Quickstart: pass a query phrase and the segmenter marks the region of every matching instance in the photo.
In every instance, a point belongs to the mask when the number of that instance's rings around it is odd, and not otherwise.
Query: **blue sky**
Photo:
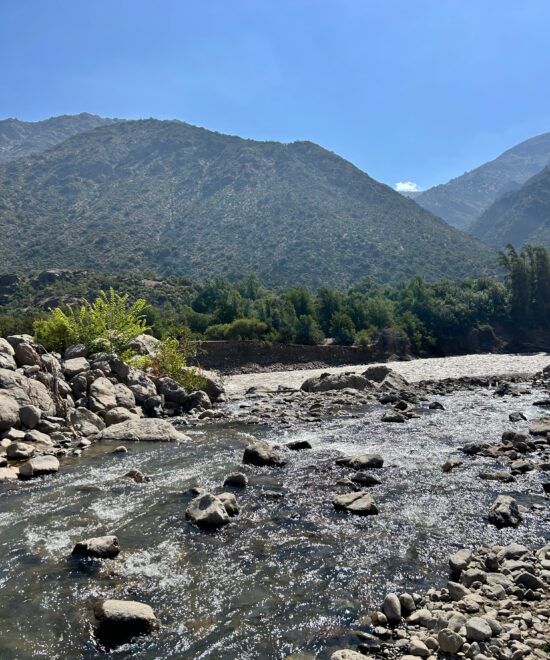
[[[176,118],[218,131],[252,138],[288,141],[307,138],[339,153],[378,179],[392,185],[399,181],[413,181],[423,188],[444,181],[490,159],[521,140],[550,130],[550,1],[544,0],[116,0],[0,0],[0,116],[33,120],[85,111],[106,116]]]

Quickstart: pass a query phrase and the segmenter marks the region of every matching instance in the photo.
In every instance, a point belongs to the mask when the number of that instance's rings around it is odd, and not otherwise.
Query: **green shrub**
[[[338,312],[333,316],[330,328],[330,332],[336,343],[344,345],[350,345],[354,343],[355,335],[355,327],[351,318],[346,314],[342,312]]]
[[[230,323],[213,325],[208,328],[205,333],[206,338],[212,340],[254,340],[268,339],[272,332],[272,328],[266,323],[254,318],[239,318]]]
[[[296,329],[295,342],[299,344],[311,345],[315,345],[320,343],[324,337],[323,333],[319,325],[312,315],[306,314],[300,316],[298,320]]]
[[[145,300],[139,299],[129,304],[128,295],[119,295],[111,288],[107,295],[103,290],[92,303],[86,300],[81,306],[67,306],[65,310],[59,307],[49,310],[49,315],[44,319],[39,319],[34,323],[35,339],[49,350],[62,351],[69,346],[76,343],[83,343],[90,352],[104,350],[117,353],[121,352],[129,342],[149,329],[145,319],[145,312],[148,306]]]

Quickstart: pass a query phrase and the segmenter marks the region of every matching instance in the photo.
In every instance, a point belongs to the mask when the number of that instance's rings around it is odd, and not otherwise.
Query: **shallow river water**
[[[531,543],[550,538],[549,520],[538,473],[528,473],[510,485],[480,480],[479,473],[498,464],[487,458],[465,458],[464,466],[444,475],[440,465],[464,443],[475,440],[496,441],[509,425],[508,412],[522,409],[530,418],[540,415],[532,403],[541,393],[526,394],[519,399],[494,397],[489,389],[442,396],[445,411],[423,411],[421,418],[394,425],[380,422],[383,407],[378,404],[350,411],[332,421],[280,430],[255,425],[211,424],[189,430],[191,441],[178,444],[131,443],[129,456],[111,455],[113,445],[97,444],[79,458],[64,463],[59,474],[46,480],[0,487],[0,659],[5,660],[32,658],[203,658],[232,659],[327,658],[332,651],[355,641],[351,630],[367,630],[361,620],[389,589],[415,590],[442,585],[447,576],[447,556],[459,547],[512,541]],[[162,623],[159,633],[107,654],[96,646],[91,632],[91,602],[97,597],[132,598],[151,604]],[[186,490],[195,484],[221,493],[224,475],[236,469],[247,472],[251,481],[247,490],[236,493],[242,512],[223,530],[213,533],[201,531],[185,521]],[[337,456],[375,451],[381,454],[386,466],[376,472],[384,483],[371,489],[381,514],[362,518],[335,511],[330,501],[342,489],[335,483],[351,471],[335,466]],[[314,449],[298,452],[282,451],[289,460],[285,468],[254,468],[241,465],[242,452],[252,435],[280,445],[295,439],[309,439]],[[529,510],[518,530],[499,530],[487,524],[485,514],[497,493],[513,493]],[[76,540],[104,534],[118,534],[123,551],[117,559],[100,562],[76,560],[69,555]],[[138,484],[119,478],[132,467],[152,477],[150,483]],[[526,422],[514,426],[515,430],[527,429]]]

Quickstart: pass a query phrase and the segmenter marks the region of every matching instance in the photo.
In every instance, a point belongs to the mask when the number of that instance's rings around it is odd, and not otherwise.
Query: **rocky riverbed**
[[[354,653],[376,657],[441,657],[448,644],[462,642],[455,657],[520,659],[543,656],[548,623],[548,551],[543,549],[550,539],[547,486],[550,457],[546,429],[547,373],[532,377],[550,362],[547,356],[494,356],[492,369],[485,355],[475,370],[476,355],[461,359],[470,366],[457,374],[457,357],[448,364],[419,361],[398,365],[411,370],[406,383],[398,369],[340,370],[334,375],[290,373],[287,381],[224,382],[229,399],[208,407],[198,394],[173,414],[156,381],[157,412],[140,403],[129,422],[140,426],[139,431],[106,423],[111,404],[96,412],[90,411],[90,385],[101,377],[129,387],[132,383],[113,372],[111,359],[103,360],[112,372],[94,375],[79,408],[93,412],[106,426],[85,436],[76,425],[56,473],[0,483],[0,631],[0,658],[36,657],[237,658],[344,658]],[[48,433],[66,433],[63,419],[46,412],[41,419],[61,427]],[[450,573],[449,557],[459,551],[467,563]],[[28,432],[19,407],[19,420],[2,434]],[[166,431],[175,442],[156,443],[157,424]],[[32,458],[8,459],[8,469],[20,468]],[[37,452],[40,457],[54,456],[55,435],[51,447]],[[399,601],[399,617],[388,615]],[[525,549],[505,550],[515,543]]]

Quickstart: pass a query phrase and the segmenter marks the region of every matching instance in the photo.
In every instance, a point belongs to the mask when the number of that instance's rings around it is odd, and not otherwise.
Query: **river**
[[[420,418],[396,426],[381,423],[382,405],[374,404],[347,410],[347,416],[309,425],[296,423],[287,428],[220,422],[190,428],[191,441],[178,444],[131,443],[128,456],[111,454],[113,445],[98,443],[80,457],[66,461],[58,475],[48,479],[0,487],[0,657],[4,660],[35,658],[138,658],[293,659],[327,658],[332,651],[353,640],[351,630],[365,630],[364,617],[394,587],[398,592],[442,585],[447,577],[447,556],[459,547],[511,542],[538,543],[550,537],[548,514],[538,472],[527,473],[510,485],[480,480],[479,472],[499,465],[490,458],[465,459],[464,466],[445,475],[440,465],[464,443],[476,440],[496,441],[509,425],[508,412],[522,409],[530,419],[540,414],[531,404],[541,395],[535,391],[517,398],[497,398],[488,389],[442,396],[445,411],[423,409]],[[97,647],[91,632],[91,602],[97,597],[132,598],[151,604],[163,624],[159,632],[108,654]],[[337,456],[375,451],[383,455],[386,466],[377,472],[383,483],[371,489],[381,514],[362,518],[335,511],[330,501],[341,489],[336,482],[351,472],[334,464]],[[236,493],[242,511],[219,532],[202,532],[184,519],[189,488],[197,485],[221,493],[224,475],[233,470],[244,470],[251,480],[247,489]],[[252,436],[280,445],[296,439],[308,439],[314,448],[300,452],[282,451],[289,460],[285,468],[254,468],[242,465],[242,452]],[[485,521],[487,510],[498,493],[512,494],[529,509],[518,530],[497,530]],[[113,561],[76,560],[69,555],[76,540],[106,534],[118,534],[123,552]],[[533,372],[548,363],[548,356],[521,356],[514,359],[514,371]],[[399,363],[419,378],[433,378],[434,362]],[[139,469],[152,480],[141,485],[120,478],[130,468]],[[233,379],[232,404],[238,405],[239,395]],[[528,424],[522,421],[513,428],[524,431]],[[492,365],[499,374],[505,363]]]

